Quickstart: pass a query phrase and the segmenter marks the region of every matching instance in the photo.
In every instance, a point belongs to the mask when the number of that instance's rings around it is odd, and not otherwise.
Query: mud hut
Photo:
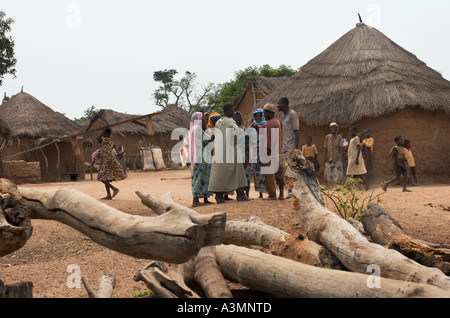
[[[174,105],[169,105],[157,116],[152,117],[153,135],[149,135],[146,126],[146,122],[144,119],[126,123],[111,127],[112,134],[111,138],[117,146],[124,146],[126,151],[126,164],[129,169],[136,169],[136,163],[140,158],[140,148],[160,147],[164,160],[168,165],[171,160],[170,152],[175,145],[180,141],[172,139],[172,132],[177,128],[189,128],[190,116],[188,112]],[[134,118],[143,117],[140,115],[133,115],[122,113],[109,109],[101,109],[90,122],[86,130],[88,132],[92,130],[93,133],[85,136],[86,141],[84,143],[85,162],[90,162],[92,153],[100,147],[95,137],[99,134],[98,128],[129,120]]]
[[[248,79],[245,90],[235,99],[233,103],[235,106],[236,111],[240,111],[243,115],[243,123],[248,124],[251,122],[251,115],[253,110],[260,101],[265,97],[281,86],[288,81],[289,77],[273,77],[255,76]]]
[[[23,168],[28,170],[27,163],[35,165],[40,171],[40,178],[35,180],[36,182],[45,181],[78,180],[84,179],[84,165],[81,147],[74,150],[72,146],[76,144],[76,140],[71,140],[70,136],[80,131],[80,127],[63,115],[53,110],[31,95],[22,91],[0,106],[0,117],[6,124],[10,134],[4,139],[5,143],[1,154],[3,165],[2,174],[12,176],[4,169],[14,161],[13,170]],[[19,178],[16,182],[20,183],[30,181]],[[15,171],[14,175],[21,176],[21,171]]]
[[[301,144],[307,135],[311,135],[315,144],[322,150],[324,138],[329,132],[329,123],[338,121],[341,130],[349,140],[348,127],[355,126],[361,131],[369,127],[375,140],[374,151],[375,181],[392,176],[392,162],[389,156],[389,150],[393,146],[395,136],[400,135],[412,141],[412,148],[419,171],[419,181],[446,182],[450,181],[450,150],[445,141],[450,139],[450,82],[443,78],[441,74],[429,67],[415,56],[395,43],[375,28],[359,23],[351,30],[306,64],[281,87],[275,90],[259,103],[276,102],[279,97],[284,96],[289,98],[291,107],[299,113],[300,121]],[[323,162],[322,151],[319,159]]]

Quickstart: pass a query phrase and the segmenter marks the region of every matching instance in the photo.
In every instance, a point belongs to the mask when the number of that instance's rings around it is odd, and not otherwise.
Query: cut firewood
[[[367,233],[372,237],[373,241],[384,246],[398,251],[408,257],[426,266],[434,267],[438,268],[448,275],[450,275],[450,251],[446,251],[434,248],[419,242],[404,233],[397,221],[390,216],[382,207],[374,203],[370,203],[363,213],[361,220]]]
[[[92,289],[86,276],[83,276],[82,279],[83,284],[90,298],[112,298],[113,292],[116,282],[115,273],[111,273],[109,274],[105,274],[100,277],[99,282],[99,287],[97,292],[96,292]]]
[[[303,297],[330,298],[404,298],[414,297],[421,298],[450,298],[450,292],[429,284],[408,282],[379,277],[374,274],[370,275],[345,271],[321,268],[297,262],[252,249],[233,245],[221,245],[216,247],[217,261],[225,277],[253,289],[273,294],[279,297],[293,297],[298,298]]]
[[[288,165],[286,173],[295,198],[294,209],[302,227],[307,232],[308,238],[322,245],[339,258],[346,268],[353,272],[365,273],[370,266],[378,266],[381,270],[383,277],[410,282],[423,283],[434,285],[446,290],[450,290],[450,277],[446,276],[441,270],[424,266],[408,258],[397,251],[370,242],[364,237],[348,222],[326,208],[320,190],[319,184],[315,176],[312,164],[304,158],[300,150],[295,150],[287,154],[286,158]]]

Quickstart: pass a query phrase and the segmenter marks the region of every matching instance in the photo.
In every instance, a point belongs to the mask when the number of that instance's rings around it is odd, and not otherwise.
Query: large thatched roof
[[[324,51],[301,68],[299,72],[291,77],[289,81],[281,87],[275,90],[258,104],[263,105],[268,102],[276,102],[279,97],[284,96],[289,98],[291,107],[298,112],[302,120],[311,125],[323,125],[336,121],[343,124],[349,124],[364,118],[372,118],[399,110],[409,106],[418,106],[424,109],[433,111],[442,110],[450,115],[450,82],[444,79],[441,74],[430,68],[415,56],[392,41],[379,31],[360,22],[360,24],[343,36]]]
[[[190,118],[190,114],[181,108],[174,105],[169,105],[162,110],[161,114],[152,117],[153,127],[155,134],[172,132],[175,128],[189,128]],[[105,126],[113,124],[142,116],[143,115],[133,115],[122,113],[109,109],[102,109],[92,118],[89,125],[86,130],[89,130],[95,122],[99,121]],[[112,132],[119,135],[134,134],[147,134],[146,124],[145,120],[139,120],[140,125],[131,122],[115,126],[111,128]]]
[[[18,140],[23,137],[29,137],[35,140],[40,139],[54,138],[55,139],[74,134],[80,131],[81,127],[62,114],[54,111],[31,95],[22,91],[0,106],[0,117],[6,124],[6,126],[9,130],[11,140]]]

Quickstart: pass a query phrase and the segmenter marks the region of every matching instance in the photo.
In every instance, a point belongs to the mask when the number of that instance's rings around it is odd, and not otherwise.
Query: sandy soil
[[[84,286],[69,288],[68,283],[76,283],[72,275],[74,271],[72,265],[78,266],[82,275],[87,277],[92,286],[96,290],[99,277],[104,273],[115,272],[117,281],[113,298],[131,298],[133,294],[148,289],[144,284],[133,280],[134,274],[141,268],[148,264],[149,260],[134,258],[111,251],[93,242],[83,235],[69,227],[54,221],[33,220],[33,235],[24,247],[12,254],[0,258],[0,278],[6,285],[24,281],[33,281],[33,298],[88,298]],[[412,237],[433,243],[450,244],[450,185],[424,185],[412,188],[412,193],[402,193],[400,187],[391,187],[382,195],[383,206],[402,226],[404,231]],[[160,172],[131,172],[126,180],[115,183],[121,190],[117,197],[110,201],[105,201],[108,205],[127,213],[153,217],[157,215],[142,204],[134,191],[141,190],[156,196],[171,191],[175,200],[182,204],[190,207],[192,202],[190,187],[190,170],[171,170]],[[248,202],[229,201],[224,205],[213,204],[195,209],[200,213],[209,213],[219,211],[226,211],[228,220],[243,220],[253,215],[257,216],[266,223],[292,234],[301,232],[298,222],[292,208],[292,200],[278,201],[262,201],[253,190],[250,194],[252,200]],[[66,187],[76,189],[97,199],[105,197],[105,190],[101,183],[90,179],[89,174],[86,181],[32,185],[20,185],[24,187]],[[376,188],[375,194],[380,193],[382,189]]]

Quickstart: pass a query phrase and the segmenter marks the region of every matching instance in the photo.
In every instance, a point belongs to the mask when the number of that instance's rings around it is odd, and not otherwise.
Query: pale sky
[[[15,21],[10,34],[16,43],[17,77],[6,75],[0,93],[10,96],[19,93],[22,88],[48,106],[72,119],[83,116],[85,110],[93,105],[98,109],[107,108],[130,114],[144,114],[160,111],[151,97],[158,85],[153,79],[153,72],[165,69],[177,69],[181,75],[187,70],[197,74],[199,85],[205,85],[209,82],[223,83],[233,78],[235,72],[250,66],[257,67],[267,64],[275,68],[283,64],[297,69],[319,54],[346,33],[355,27],[360,13],[365,23],[380,30],[385,35],[450,80],[450,1],[442,0],[420,1],[390,0],[307,1],[295,0],[230,0],[226,1],[202,0],[145,1],[141,0],[122,1],[48,0],[2,0],[0,10]]]

